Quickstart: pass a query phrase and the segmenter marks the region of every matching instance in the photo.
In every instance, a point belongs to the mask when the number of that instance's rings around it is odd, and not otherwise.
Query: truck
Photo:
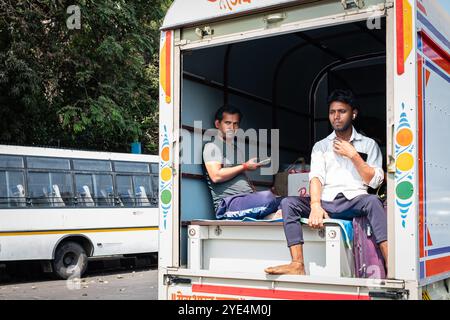
[[[450,189],[449,150],[445,146],[450,140],[450,19],[448,2],[434,0],[175,0],[167,13],[161,28],[160,51],[160,92],[159,249],[158,298],[173,300],[268,299],[341,299],[360,300],[383,299],[450,299]],[[249,134],[243,139],[247,155],[252,147],[276,160],[272,163],[282,174],[285,167],[300,157],[309,163],[312,146],[331,132],[328,117],[327,95],[335,88],[351,89],[357,97],[360,112],[354,128],[377,141],[383,154],[385,172],[388,242],[387,277],[356,278],[350,232],[335,221],[327,221],[323,230],[304,228],[305,242],[304,248],[306,275],[268,275],[263,271],[266,267],[289,262],[290,258],[281,222],[216,220],[214,210],[202,167],[202,145],[209,128],[214,127],[214,113],[222,104],[233,104],[243,112],[241,128],[256,135]],[[271,188],[277,175],[262,174],[262,170],[250,173],[250,178],[258,190]],[[265,138],[266,144],[257,144]]]

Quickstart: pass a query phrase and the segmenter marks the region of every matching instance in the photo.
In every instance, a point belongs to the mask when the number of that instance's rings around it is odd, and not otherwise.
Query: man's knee
[[[369,194],[365,196],[365,202],[366,202],[365,206],[371,208],[377,207],[381,207],[382,208],[383,206],[381,201],[377,195]]]
[[[375,195],[371,194],[367,195],[365,200],[366,202],[364,208],[365,206],[365,211],[366,211],[369,218],[372,217],[378,220],[385,221],[387,220],[387,216],[383,206],[383,204],[379,197]]]
[[[293,213],[293,209],[296,205],[295,206],[298,197],[287,197],[282,200],[280,205],[282,210],[282,214],[283,218],[286,218],[288,215]]]
[[[283,198],[281,201],[281,206],[284,207],[291,207],[294,201],[293,197],[288,196],[288,197]]]

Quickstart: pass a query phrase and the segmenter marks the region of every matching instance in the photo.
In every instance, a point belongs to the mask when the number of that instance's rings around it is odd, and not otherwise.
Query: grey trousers
[[[387,214],[380,199],[376,195],[366,194],[358,196],[350,200],[346,199],[344,195],[340,192],[333,201],[321,201],[321,205],[331,218],[336,219],[351,220],[355,217],[360,216],[367,216],[372,228],[376,242],[380,243],[387,240]],[[303,236],[302,227],[300,223],[300,218],[308,218],[311,212],[310,201],[310,197],[305,197],[292,196],[284,198],[281,202],[284,229],[288,247],[295,245],[304,243]]]

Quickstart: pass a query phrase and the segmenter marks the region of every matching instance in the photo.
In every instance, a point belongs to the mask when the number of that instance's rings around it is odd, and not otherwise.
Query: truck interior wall
[[[349,88],[354,92],[360,107],[360,115],[355,124],[356,129],[373,138],[378,142],[384,154],[386,147],[386,101],[385,22],[383,18],[380,29],[368,30],[364,21],[282,35],[261,39],[183,52],[183,69],[181,109],[182,127],[187,130],[189,138],[192,142],[194,121],[202,121],[202,129],[214,127],[214,113],[226,101],[240,108],[244,115],[241,125],[241,129],[280,129],[280,170],[302,155],[308,161],[313,143],[329,135],[332,130],[328,120],[327,96],[335,88]],[[203,170],[198,161],[201,157],[201,144],[187,144],[183,140],[182,171],[180,209],[181,221],[215,218],[209,192],[205,180],[201,178]],[[187,236],[183,226],[181,237],[181,265],[186,264]],[[273,177],[260,175],[257,170],[250,175],[250,179],[271,184]],[[186,153],[192,155],[190,160],[183,159]],[[269,188],[263,184],[257,188]],[[360,61],[354,57],[367,58]],[[194,157],[198,162],[192,164]],[[186,148],[190,148],[190,152],[185,152]]]

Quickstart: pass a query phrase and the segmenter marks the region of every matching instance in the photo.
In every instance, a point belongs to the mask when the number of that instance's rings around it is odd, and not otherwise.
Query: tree
[[[130,141],[142,141],[146,152],[154,153],[158,147],[158,78],[159,28],[170,0],[138,1],[124,1],[90,0],[78,1],[81,22],[80,29],[70,29],[74,12],[67,10],[72,1],[0,1],[0,142],[29,145],[45,145],[100,150],[128,152]]]

